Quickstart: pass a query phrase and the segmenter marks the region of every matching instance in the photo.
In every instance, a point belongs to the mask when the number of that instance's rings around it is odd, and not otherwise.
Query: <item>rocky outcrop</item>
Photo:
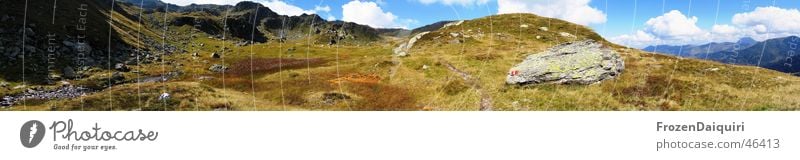
[[[462,20],[460,21],[452,22],[444,25],[442,28],[443,29],[454,26],[458,26],[462,24],[462,23],[466,21]]]
[[[404,57],[409,55],[409,50],[413,47],[416,42],[417,41],[430,32],[423,32],[421,33],[420,33],[411,38],[408,42],[404,43],[403,43],[393,50],[395,56]]]
[[[611,79],[621,74],[624,68],[624,62],[617,53],[592,40],[586,40],[584,41],[572,42],[559,45],[540,53],[528,56],[523,62],[511,68],[506,80],[506,84],[540,84],[545,83],[568,84],[592,84],[600,82],[604,80]]]

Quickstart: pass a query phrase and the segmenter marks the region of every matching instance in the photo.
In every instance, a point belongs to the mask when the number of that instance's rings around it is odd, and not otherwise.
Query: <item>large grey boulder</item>
[[[567,84],[593,84],[604,80],[611,79],[621,74],[624,68],[624,62],[617,53],[610,49],[604,48],[601,44],[591,40],[583,40],[585,41],[572,42],[559,45],[540,53],[528,56],[523,62],[511,68],[506,80],[506,84],[540,84],[544,83]]]

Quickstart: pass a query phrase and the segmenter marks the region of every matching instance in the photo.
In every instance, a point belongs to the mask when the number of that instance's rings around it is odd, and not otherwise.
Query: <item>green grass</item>
[[[169,42],[186,49],[188,53],[173,54],[166,59],[180,65],[170,65],[163,71],[159,63],[133,67],[144,75],[158,75],[167,71],[180,70],[183,74],[175,80],[165,83],[128,84],[114,87],[79,99],[47,101],[33,106],[27,110],[141,110],[178,110],[438,110],[443,111],[478,110],[480,95],[473,82],[479,84],[483,93],[491,96],[494,110],[509,111],[542,110],[618,110],[622,111],[637,110],[800,110],[800,100],[791,95],[800,95],[800,78],[777,72],[751,67],[727,65],[714,62],[677,58],[628,49],[607,42],[590,29],[563,21],[526,14],[505,14],[472,20],[424,36],[411,51],[409,57],[392,58],[392,49],[403,40],[386,38],[371,45],[356,44],[334,45],[307,44],[307,40],[299,39],[282,43],[272,42],[247,46],[234,46],[237,40],[221,41],[199,32],[195,38],[189,37],[191,30],[185,26],[171,28],[178,39],[190,39],[201,47]],[[615,79],[592,85],[539,85],[527,86],[505,85],[507,70],[528,55],[537,53],[560,43],[593,38],[621,54],[626,64],[624,73]],[[326,93],[339,93],[353,97],[333,104],[322,103],[321,97]],[[233,66],[228,74],[212,73],[207,70],[212,63]],[[471,75],[471,81],[467,81],[446,67],[448,63]],[[75,83],[89,85],[108,72],[91,72],[93,76]],[[463,38],[465,43],[450,43],[454,38],[449,33],[469,33],[472,38]],[[377,80],[363,81],[347,77],[354,75],[376,77]],[[222,53],[222,48],[228,48],[224,53],[224,60],[211,58],[211,52]],[[159,94],[166,91],[174,96],[166,101],[157,100]],[[568,32],[578,37],[573,39],[559,36],[559,32]],[[251,59],[257,69],[254,76],[249,74]],[[322,60],[317,63],[302,63],[305,58]],[[128,80],[136,76],[131,73],[125,73]],[[195,58],[189,54],[196,51],[201,55]],[[549,31],[540,31],[538,27],[548,27]],[[206,80],[198,80],[202,76],[213,77]],[[519,27],[524,23],[528,28]],[[719,71],[709,71],[716,67]]]

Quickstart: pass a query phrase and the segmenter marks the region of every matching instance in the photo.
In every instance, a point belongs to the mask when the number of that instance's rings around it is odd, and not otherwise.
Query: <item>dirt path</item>
[[[479,110],[482,111],[491,111],[493,107],[492,104],[492,97],[484,92],[479,82],[475,81],[470,74],[467,73],[458,69],[448,62],[444,61],[441,62],[446,65],[448,69],[452,71],[453,72],[457,73],[470,85],[476,90],[480,96]]]

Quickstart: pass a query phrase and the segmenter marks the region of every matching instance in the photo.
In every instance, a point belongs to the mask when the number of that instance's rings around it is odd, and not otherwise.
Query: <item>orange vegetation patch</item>
[[[344,82],[368,83],[377,83],[381,80],[380,76],[379,76],[372,74],[362,74],[355,73],[345,76],[330,80],[328,81],[332,84],[340,84]]]
[[[348,109],[360,111],[415,111],[422,110],[422,108],[417,106],[416,105],[415,99],[407,89],[401,87],[376,83],[371,83],[355,82],[346,84],[348,91],[358,95],[363,98],[352,105]]]
[[[240,61],[232,65],[226,73],[233,75],[265,74],[268,74],[278,72],[282,70],[294,69],[310,67],[315,67],[323,65],[326,61],[322,59],[318,58],[307,59],[269,58],[256,58],[251,60],[249,59]]]

